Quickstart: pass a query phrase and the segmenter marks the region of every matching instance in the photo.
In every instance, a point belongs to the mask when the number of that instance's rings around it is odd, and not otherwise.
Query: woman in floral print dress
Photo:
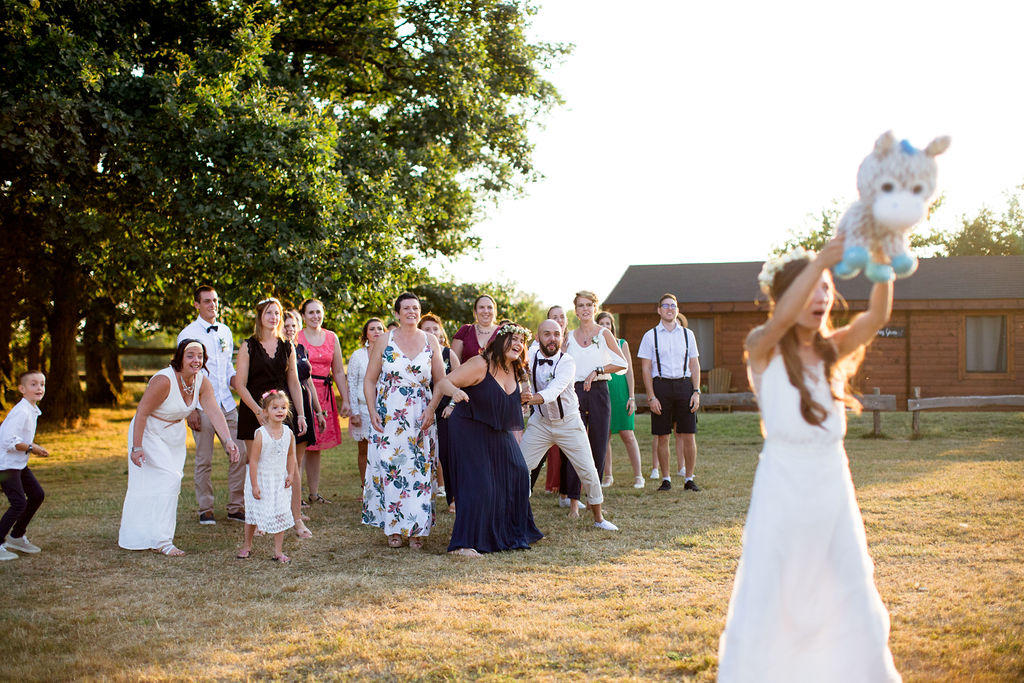
[[[369,447],[363,497],[362,523],[384,530],[390,547],[401,547],[403,537],[408,537],[410,548],[421,548],[434,520],[433,461],[433,443],[437,436],[433,426],[422,432],[423,417],[429,413],[432,377],[444,377],[441,350],[436,338],[419,330],[420,304],[414,294],[404,293],[397,298],[394,308],[400,327],[382,336],[372,346],[363,386],[367,404],[376,408],[370,411]]]

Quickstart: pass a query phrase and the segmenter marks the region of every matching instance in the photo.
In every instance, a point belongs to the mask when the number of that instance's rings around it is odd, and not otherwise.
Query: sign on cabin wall
[[[878,337],[889,338],[905,338],[905,326],[887,326],[889,327],[884,327],[878,330],[877,335]]]

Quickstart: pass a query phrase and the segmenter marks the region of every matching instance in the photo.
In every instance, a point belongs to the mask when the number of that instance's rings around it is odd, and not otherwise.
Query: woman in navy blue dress
[[[448,550],[455,554],[477,557],[482,553],[528,548],[543,536],[534,523],[529,497],[530,474],[517,441],[511,432],[523,429],[522,402],[530,398],[529,393],[520,394],[519,378],[525,376],[528,330],[514,324],[506,324],[498,329],[492,342],[480,355],[472,358],[437,383],[430,408],[435,409],[444,396],[451,396],[455,408],[448,420],[450,460],[449,466],[458,485],[458,509]]]

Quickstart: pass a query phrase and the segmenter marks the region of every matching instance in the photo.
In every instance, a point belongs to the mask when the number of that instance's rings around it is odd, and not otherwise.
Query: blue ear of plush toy
[[[858,275],[863,268],[868,264],[869,258],[868,250],[862,246],[854,246],[845,249],[842,260],[833,269],[833,273],[838,277],[842,279],[849,279]]]
[[[891,259],[891,265],[895,273],[896,277],[901,278],[907,277],[911,275],[917,270],[918,264],[918,259],[910,254],[905,252],[893,256]]]
[[[892,281],[896,278],[893,266],[886,264],[882,264],[870,261],[865,268],[865,277],[871,281],[877,283],[883,283]]]

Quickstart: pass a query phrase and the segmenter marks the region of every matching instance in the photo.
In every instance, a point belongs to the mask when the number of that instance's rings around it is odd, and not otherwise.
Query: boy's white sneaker
[[[658,469],[657,468],[653,468],[652,470],[649,478],[652,480],[657,480],[660,478],[660,474]]]
[[[602,521],[594,523],[594,526],[600,529],[608,531],[617,531],[620,529],[618,527],[606,519],[603,519]]]
[[[15,550],[31,554],[39,553],[41,549],[27,540],[25,536],[18,538],[8,536],[3,544],[6,550]]]
[[[18,559],[18,555],[14,553],[7,550],[4,544],[0,544],[0,561],[14,560]]]

